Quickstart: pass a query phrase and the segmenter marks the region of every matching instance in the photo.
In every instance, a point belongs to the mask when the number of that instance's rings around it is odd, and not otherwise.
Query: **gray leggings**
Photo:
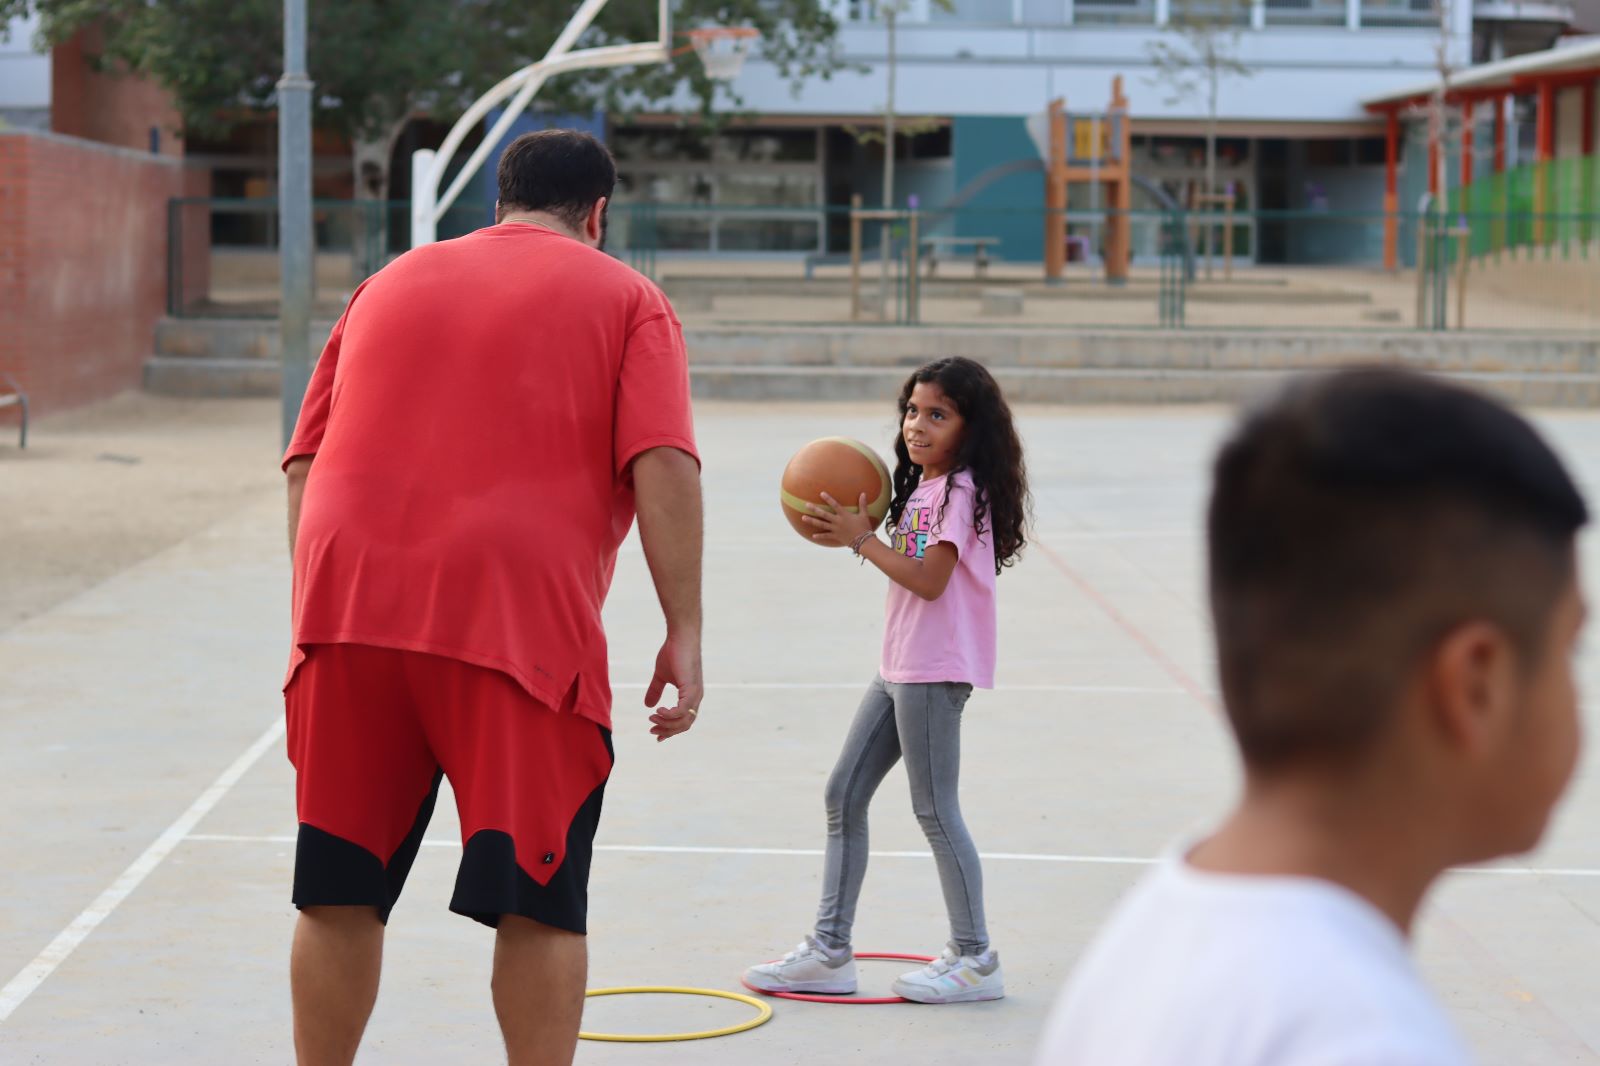
[[[827,842],[822,893],[815,938],[834,950],[848,946],[868,859],[868,805],[880,782],[903,754],[905,759],[913,809],[934,855],[951,927],[951,941],[962,954],[980,954],[989,948],[982,899],[982,877],[978,855],[961,815],[958,798],[961,713],[973,687],[963,683],[888,683],[878,676],[866,692],[826,788]]]

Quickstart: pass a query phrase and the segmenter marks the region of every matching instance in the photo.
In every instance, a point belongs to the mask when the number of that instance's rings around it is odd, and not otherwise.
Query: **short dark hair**
[[[503,208],[552,213],[573,228],[581,227],[597,200],[612,197],[617,179],[615,161],[606,146],[589,133],[568,129],[549,129],[521,135],[508,146],[500,158],[497,171],[498,197]]]
[[[1589,517],[1585,502],[1559,459],[1527,421],[1489,397],[1418,373],[1372,367],[1304,377],[1243,418],[1216,458],[1208,520],[1210,593],[1224,702],[1245,762],[1258,770],[1360,755],[1384,732],[1401,689],[1422,657],[1452,628],[1478,618],[1502,626],[1522,656],[1536,655],[1574,567],[1573,539]]]

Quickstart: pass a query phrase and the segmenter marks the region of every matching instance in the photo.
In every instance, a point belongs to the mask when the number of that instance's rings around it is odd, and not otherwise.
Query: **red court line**
[[[1160,646],[1125,615],[1081,574],[1047,544],[1035,537],[1029,542],[1051,562],[1054,567],[1092,601],[1124,632],[1132,639],[1183,689],[1204,706],[1214,711],[1221,709],[1216,699],[1195,679],[1172,659]]]

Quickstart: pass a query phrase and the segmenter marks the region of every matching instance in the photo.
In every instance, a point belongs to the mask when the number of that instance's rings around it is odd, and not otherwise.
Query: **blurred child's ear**
[[[1505,630],[1486,621],[1473,621],[1453,628],[1434,646],[1423,677],[1425,704],[1431,732],[1456,753],[1474,761],[1490,756],[1511,731],[1517,712],[1517,651]]]

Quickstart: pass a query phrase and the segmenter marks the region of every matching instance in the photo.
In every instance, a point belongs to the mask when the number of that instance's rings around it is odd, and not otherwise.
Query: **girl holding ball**
[[[814,931],[782,960],[754,966],[744,976],[749,985],[768,992],[851,994],[858,987],[850,936],[868,859],[867,805],[895,762],[905,759],[914,811],[933,852],[950,923],[950,942],[936,961],[895,981],[894,994],[925,1004],[1000,999],[1004,994],[1003,971],[986,929],[979,855],[961,815],[958,797],[961,713],[973,688],[992,688],[996,653],[996,576],[1016,561],[1025,542],[1029,500],[1021,444],[999,385],[980,363],[956,356],[931,363],[911,374],[898,399],[900,422],[886,540],[874,535],[864,494],[853,513],[825,495],[828,508],[812,506],[804,519],[818,544],[847,548],[890,578],[880,671],[867,689],[826,787],[827,839],[821,902]]]

